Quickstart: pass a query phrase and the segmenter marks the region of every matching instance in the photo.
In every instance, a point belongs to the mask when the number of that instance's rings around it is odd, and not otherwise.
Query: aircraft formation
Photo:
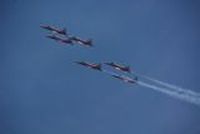
[[[66,29],[67,28],[58,28],[54,26],[48,25],[40,25],[40,27],[46,30],[50,31],[50,34],[46,36],[48,38],[56,41],[62,43],[69,45],[79,44],[80,45],[87,47],[92,47],[93,45],[92,40],[90,39],[82,39],[76,36],[69,35]]]
[[[195,92],[189,89],[184,89],[180,87],[164,82],[161,81],[147,76],[139,74],[134,71],[130,68],[130,66],[125,65],[116,63],[112,61],[111,62],[95,63],[90,62],[86,61],[75,61],[76,64],[95,70],[108,74],[112,77],[116,79],[120,80],[126,83],[135,84],[152,89],[159,92],[164,93],[170,96],[189,102],[193,104],[196,104],[200,106],[200,93]],[[86,40],[79,37],[75,36],[69,34],[66,28],[59,28],[54,26],[48,25],[40,25],[41,28],[46,30],[50,32],[46,37],[59,43],[65,44],[68,45],[80,45],[86,47],[93,47],[93,43],[92,39],[86,39]],[[147,80],[155,84],[150,84],[142,81],[137,78],[142,78]],[[107,66],[110,67],[113,71],[108,70],[103,67]],[[118,71],[117,72],[116,74],[114,70]],[[160,85],[161,87],[157,86]]]
[[[77,44],[82,45],[86,47],[92,47],[93,45],[92,40],[90,39],[84,40],[76,36],[72,36],[67,32],[66,28],[59,28],[54,26],[48,25],[40,25],[40,27],[46,30],[50,31],[50,34],[46,36],[48,38],[56,41],[60,43],[64,43],[70,45],[72,45]],[[135,84],[138,78],[136,76],[133,78],[131,78],[127,76],[114,73],[110,73],[106,70],[102,68],[102,64],[105,65],[109,66],[114,69],[120,71],[127,73],[131,73],[131,70],[129,66],[121,65],[123,64],[118,64],[114,62],[97,63],[93,63],[86,61],[75,61],[75,63],[91,69],[97,70],[102,72],[106,72],[110,74],[112,77],[120,80],[127,83]]]
[[[91,63],[83,61],[76,61],[75,63],[79,64],[88,68],[89,68],[103,72],[110,74],[111,76],[124,82],[134,84],[137,82],[138,78],[136,75],[134,78],[129,77],[125,75],[115,74],[117,73],[110,72],[102,68],[102,63]],[[119,71],[127,73],[131,73],[130,68],[130,67],[114,63],[115,62],[111,62],[109,63],[104,63],[104,65],[106,65],[110,66],[114,69]],[[113,64],[110,64],[111,63]]]

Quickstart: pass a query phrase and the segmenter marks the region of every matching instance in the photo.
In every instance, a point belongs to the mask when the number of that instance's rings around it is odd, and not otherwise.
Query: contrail
[[[154,90],[159,92],[164,93],[178,99],[183,100],[187,102],[189,102],[193,104],[196,104],[200,106],[200,97],[198,95],[194,95],[188,94],[189,93],[184,90],[183,89],[179,90],[176,89],[172,90],[169,88],[164,88],[160,87],[150,84],[143,82],[139,80],[137,80],[136,83],[137,84],[144,87],[150,88]],[[111,75],[115,74],[116,76],[116,73],[109,71],[104,69],[104,70],[101,71],[107,74]],[[138,73],[137,75],[139,76]],[[142,76],[141,74],[140,77]],[[152,81],[154,80],[153,78]],[[165,85],[167,85],[166,83]]]
[[[140,77],[144,78],[148,80],[156,83],[171,89],[175,90],[177,92],[187,94],[189,96],[191,96],[200,97],[200,93],[198,93],[188,89],[184,89],[180,87],[174,85],[164,82],[161,81],[147,76],[136,73],[134,73]]]
[[[161,92],[169,95],[176,98],[189,102],[193,104],[196,104],[200,106],[200,97],[195,96],[191,96],[187,94],[183,93],[185,92],[180,93],[175,91],[169,90],[165,88],[158,87],[150,84],[145,83],[141,81],[137,81],[137,84],[141,86],[153,89],[153,90]]]

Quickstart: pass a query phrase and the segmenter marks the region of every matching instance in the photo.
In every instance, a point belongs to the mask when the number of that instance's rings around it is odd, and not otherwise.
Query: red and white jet
[[[119,70],[125,72],[131,73],[131,70],[129,66],[126,66],[114,63],[115,62],[110,62],[106,63],[103,63],[110,66],[117,70]]]
[[[137,82],[138,78],[136,77],[133,79],[127,76],[120,75],[114,74],[111,75],[111,76],[118,79],[123,81],[127,83],[135,84]]]
[[[57,28],[53,26],[47,25],[40,25],[41,28],[54,32],[59,34],[66,35],[67,35],[66,29],[64,27],[63,29]]]
[[[101,64],[90,63],[83,61],[75,61],[75,63],[82,65],[86,67],[100,71],[102,71]]]

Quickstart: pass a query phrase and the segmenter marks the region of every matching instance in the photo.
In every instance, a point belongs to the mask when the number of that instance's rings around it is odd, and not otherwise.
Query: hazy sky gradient
[[[119,63],[129,64],[136,71],[160,80],[174,84],[200,92],[200,59],[200,37],[200,2],[196,0],[105,0],[98,1],[92,0],[58,0],[54,1],[44,0],[1,0],[0,3],[0,69],[0,134],[112,134],[183,134],[200,134],[200,107],[185,102],[137,85],[133,86],[128,84],[123,83],[102,73],[78,66],[72,62],[76,60],[86,60],[94,62],[115,61]],[[48,33],[39,27],[40,24],[50,24],[57,25],[61,27],[67,27],[69,32],[83,38],[93,38],[95,47],[93,48],[86,48],[79,46],[63,46],[44,37]]]

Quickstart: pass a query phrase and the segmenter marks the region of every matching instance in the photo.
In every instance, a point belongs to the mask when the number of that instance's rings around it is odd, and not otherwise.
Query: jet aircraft
[[[91,68],[97,70],[102,71],[101,64],[90,63],[83,61],[75,61],[75,63],[82,65],[86,67]]]
[[[120,75],[114,74],[111,75],[111,76],[120,80],[124,81],[124,82],[133,84],[137,82],[138,78],[136,77],[133,79],[127,76]]]
[[[93,46],[92,39],[90,39],[84,40],[74,36],[75,37],[71,37],[73,40],[79,44],[86,46],[91,47]]]
[[[129,66],[120,65],[113,62],[109,62],[107,63],[103,63],[110,66],[117,70],[118,70],[126,72],[131,73],[131,70]]]
[[[40,25],[41,28],[54,32],[59,34],[66,35],[67,35],[66,29],[65,28],[61,29],[57,28],[53,26],[47,25]]]

